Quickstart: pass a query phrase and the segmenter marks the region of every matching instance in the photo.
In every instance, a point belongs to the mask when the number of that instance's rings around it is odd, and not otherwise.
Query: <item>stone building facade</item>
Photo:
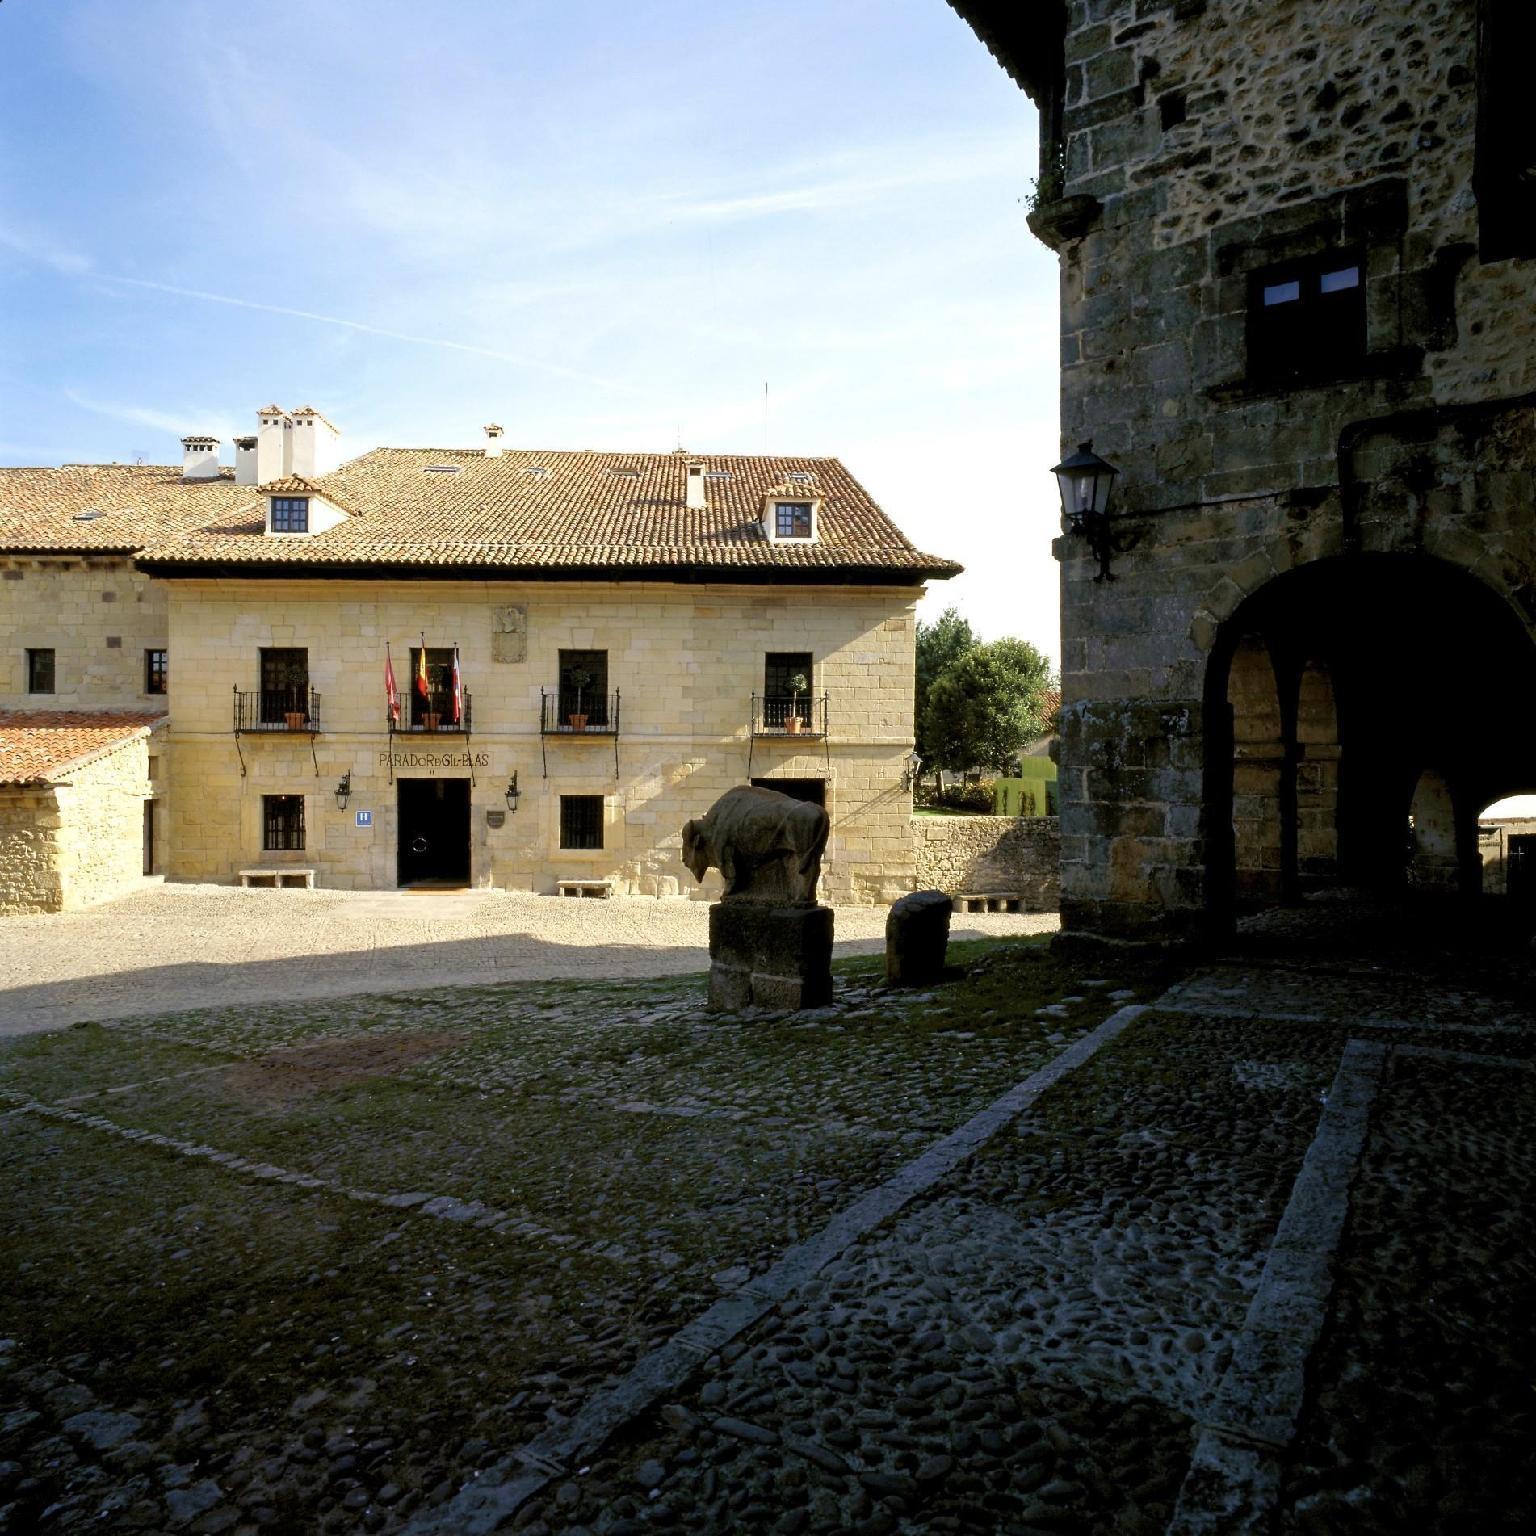
[[[1479,888],[1478,812],[1498,797],[1536,787],[1536,728],[1523,704],[1536,680],[1536,137],[1521,75],[1536,35],[1536,9],[1519,0],[1383,0],[1347,5],[1272,4],[1270,0],[953,0],[958,10],[1041,109],[1042,164],[1031,228],[1061,255],[1061,434],[1067,450],[1084,441],[1118,469],[1114,581],[1103,581],[1082,538],[1059,538],[1063,596],[1062,911],[1068,928],[1147,936],[1223,927],[1243,903],[1297,895],[1318,884],[1404,885],[1414,856],[1459,890]]]
[[[485,450],[378,450],[340,464],[335,429],[317,412],[265,409],[229,471],[213,438],[186,438],[183,468],[97,467],[0,471],[1,707],[45,712],[67,706],[168,710],[156,862],[170,879],[307,883],[357,889],[439,882],[553,893],[564,885],[631,895],[715,895],[718,875],[698,889],[680,862],[680,828],[733,785],[758,781],[825,804],[833,823],[822,888],[832,901],[885,902],[914,888],[910,787],[916,605],[925,584],[959,568],[913,548],[836,459],[512,452],[490,428]]]

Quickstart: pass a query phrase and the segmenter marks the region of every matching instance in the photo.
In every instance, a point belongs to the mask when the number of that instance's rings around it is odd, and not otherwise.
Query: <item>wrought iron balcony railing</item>
[[[543,691],[541,707],[541,734],[563,736],[615,736],[619,734],[620,710],[620,695],[618,691],[608,694],[570,688]]]
[[[317,734],[321,730],[320,695],[315,689],[300,687],[284,687],[243,692],[234,690],[234,731],[238,733],[297,731]]]
[[[390,729],[397,734],[469,734],[472,726],[472,695],[464,691],[462,718],[453,719],[453,696],[449,690],[423,695],[413,691],[401,700],[401,719],[397,725],[390,719]]]
[[[753,736],[801,736],[813,739],[825,738],[828,734],[829,695],[803,694],[796,696],[752,695],[751,732]]]

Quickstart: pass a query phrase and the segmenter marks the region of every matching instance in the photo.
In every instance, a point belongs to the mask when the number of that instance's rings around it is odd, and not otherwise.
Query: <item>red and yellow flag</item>
[[[423,645],[418,652],[418,662],[415,683],[416,689],[423,700],[428,700],[430,696],[426,647]]]

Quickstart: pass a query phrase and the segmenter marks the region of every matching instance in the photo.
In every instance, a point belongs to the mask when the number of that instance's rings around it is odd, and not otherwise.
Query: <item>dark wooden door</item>
[[[401,886],[430,882],[468,883],[470,872],[470,786],[468,778],[398,779],[398,879]]]

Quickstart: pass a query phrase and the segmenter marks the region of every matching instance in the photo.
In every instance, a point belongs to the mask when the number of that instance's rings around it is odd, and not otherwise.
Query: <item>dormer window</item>
[[[794,539],[811,540],[814,535],[812,505],[808,502],[777,501],[774,510],[775,538],[779,540]]]
[[[303,534],[309,532],[309,497],[281,497],[275,496],[270,499],[270,529],[273,534]]]

